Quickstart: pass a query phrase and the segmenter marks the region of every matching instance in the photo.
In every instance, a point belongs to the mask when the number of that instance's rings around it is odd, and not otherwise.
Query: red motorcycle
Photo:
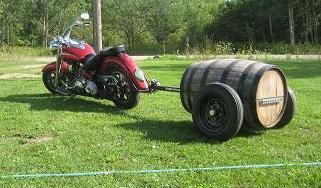
[[[128,109],[135,107],[139,101],[139,92],[150,92],[151,90],[146,77],[142,70],[138,67],[133,58],[126,54],[124,46],[117,46],[104,49],[97,55],[90,45],[82,41],[70,39],[70,33],[74,27],[87,25],[83,21],[89,19],[89,15],[85,12],[78,20],[69,27],[66,30],[63,34],[49,43],[49,47],[57,49],[58,54],[55,62],[50,63],[43,68],[43,82],[45,86],[51,93],[70,96],[75,95],[79,95],[88,96],[100,99],[107,99],[113,101],[117,107]]]

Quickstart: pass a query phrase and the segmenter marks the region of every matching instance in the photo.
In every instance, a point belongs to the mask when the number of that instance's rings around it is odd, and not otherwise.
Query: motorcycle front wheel
[[[121,69],[112,67],[114,68],[109,69],[107,72],[108,75],[112,75],[117,81],[117,87],[116,91],[114,91],[115,98],[113,101],[116,106],[123,109],[131,109],[137,106],[140,100],[139,93],[132,83],[128,77]]]
[[[54,70],[49,71],[43,72],[42,77],[44,86],[53,94],[61,94],[57,92],[57,88],[55,86],[55,79],[56,71]],[[58,87],[59,89],[59,87],[63,87],[63,85],[60,81],[63,80],[67,81],[67,77],[65,76],[63,76],[59,78]]]

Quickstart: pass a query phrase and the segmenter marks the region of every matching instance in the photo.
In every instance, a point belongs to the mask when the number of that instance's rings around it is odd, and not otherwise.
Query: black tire
[[[55,86],[55,77],[56,71],[54,70],[50,70],[52,71],[44,72],[43,71],[42,79],[43,77],[43,82],[45,86],[50,92],[54,94],[68,96],[72,95],[72,93],[71,92],[61,93],[57,92],[57,88]],[[59,79],[58,86],[64,88],[63,83],[62,85],[61,81],[68,82],[70,81],[66,75],[61,75]]]
[[[194,101],[192,112],[193,121],[195,125],[199,128],[201,132],[208,136],[222,141],[227,140],[236,135],[239,131],[242,125],[243,121],[244,114],[243,107],[241,100],[237,93],[230,86],[220,83],[213,83],[209,84],[202,89]]]
[[[124,109],[131,109],[137,106],[139,102],[140,98],[138,90],[135,88],[132,82],[128,77],[126,73],[120,68],[116,66],[114,66],[107,69],[107,75],[113,75],[117,77],[118,81],[122,82],[121,91],[120,93],[119,91],[120,98],[113,100],[114,104],[118,107]]]
[[[274,128],[276,128],[276,129],[285,127],[286,125],[290,123],[294,116],[296,111],[296,98],[294,93],[292,89],[290,88],[288,88],[288,98],[287,103],[285,109],[285,110],[281,119]]]
[[[55,70],[47,72],[43,72],[42,77],[44,85],[50,92],[54,94],[59,94],[56,92],[55,81]]]

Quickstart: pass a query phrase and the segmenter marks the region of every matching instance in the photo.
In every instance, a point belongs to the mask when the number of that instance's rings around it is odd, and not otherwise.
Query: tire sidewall
[[[125,76],[125,78],[129,85],[130,89],[130,97],[128,101],[129,102],[123,103],[117,100],[113,100],[114,104],[118,107],[124,109],[129,109],[133,108],[138,105],[140,98],[139,92],[138,91],[134,85],[132,80],[129,77],[126,71],[121,68],[121,67],[114,63],[110,63],[106,70],[106,74],[111,74],[116,71],[119,72]]]
[[[224,84],[218,83],[213,83],[215,84],[210,84],[203,88],[197,96],[194,101],[193,107],[193,111],[192,115],[194,124],[197,125],[200,130],[206,135],[221,140],[226,140],[237,134],[238,130],[239,131],[243,121],[243,107],[240,99],[235,91],[230,87]],[[222,125],[217,128],[213,129],[207,128],[212,126],[205,122],[200,118],[202,111],[201,107],[203,106],[202,104],[213,97],[219,99],[223,101],[226,115],[225,116],[223,125]]]
[[[57,94],[56,89],[52,83],[50,83],[50,75],[56,71],[49,71],[47,72],[43,72],[42,76],[43,82],[45,86],[51,93],[56,94]]]
[[[277,128],[282,128],[289,124],[292,120],[295,114],[296,110],[296,98],[294,92],[291,88],[288,88],[288,98],[284,112],[282,117],[275,127],[273,128],[279,129]]]

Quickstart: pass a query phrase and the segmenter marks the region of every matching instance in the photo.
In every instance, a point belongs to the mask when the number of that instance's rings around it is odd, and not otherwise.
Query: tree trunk
[[[102,31],[101,14],[101,0],[93,0],[93,15],[94,21],[93,30],[94,48],[97,54],[98,53],[99,53],[102,48]]]
[[[43,12],[42,18],[43,20],[43,26],[42,35],[42,39],[43,47],[46,47],[47,46],[46,39],[46,33],[47,27],[46,16],[47,12],[46,14],[47,10],[47,0],[43,0],[43,10],[42,8]]]
[[[304,20],[305,20],[304,26],[305,24],[305,29],[304,33],[305,37],[305,43],[309,43],[309,34],[308,30],[309,32],[308,24],[309,20],[308,22],[308,14],[309,13],[305,13],[304,18],[305,16]],[[305,11],[307,12],[307,10]]]
[[[272,22],[271,15],[269,15],[269,26],[271,38],[272,42],[274,42],[273,31]]]
[[[1,43],[2,47],[3,46],[5,42],[4,39],[5,41],[5,23],[3,19],[2,21],[2,30]]]
[[[10,43],[10,24],[8,24],[7,27],[7,44],[9,47]]]
[[[130,47],[134,48],[135,46],[135,41],[136,43],[135,39],[136,37],[135,28],[135,24],[134,26],[135,20],[134,22],[133,17],[130,17],[130,26],[131,40],[131,44],[132,46]]]
[[[316,14],[315,5],[315,0],[311,0],[311,10],[313,26],[313,34],[314,42],[317,43],[318,43],[318,23]]]
[[[166,45],[164,41],[163,43],[163,55],[167,54],[166,53]]]
[[[43,27],[42,36],[43,40],[42,38],[42,44],[44,48],[45,46],[45,25],[46,25],[45,21],[45,17],[43,17]]]
[[[295,44],[295,34],[294,25],[293,10],[293,4],[290,2],[288,6],[289,16],[289,22],[290,38],[290,42],[293,47]]]
[[[125,31],[126,39],[128,47],[131,48],[131,43],[132,39],[131,41],[131,36],[129,32]]]
[[[46,6],[45,18],[46,22],[45,33],[45,46],[47,49],[48,45],[48,41],[49,29],[49,20],[48,22],[49,18],[49,9],[48,5],[47,0],[46,0],[46,4],[45,8]]]
[[[309,42],[314,43],[314,39],[312,27],[312,18],[311,13],[310,9],[311,11],[309,0],[306,0],[306,24],[307,22],[306,26],[306,30],[307,36]],[[310,42],[309,40],[310,37]]]

